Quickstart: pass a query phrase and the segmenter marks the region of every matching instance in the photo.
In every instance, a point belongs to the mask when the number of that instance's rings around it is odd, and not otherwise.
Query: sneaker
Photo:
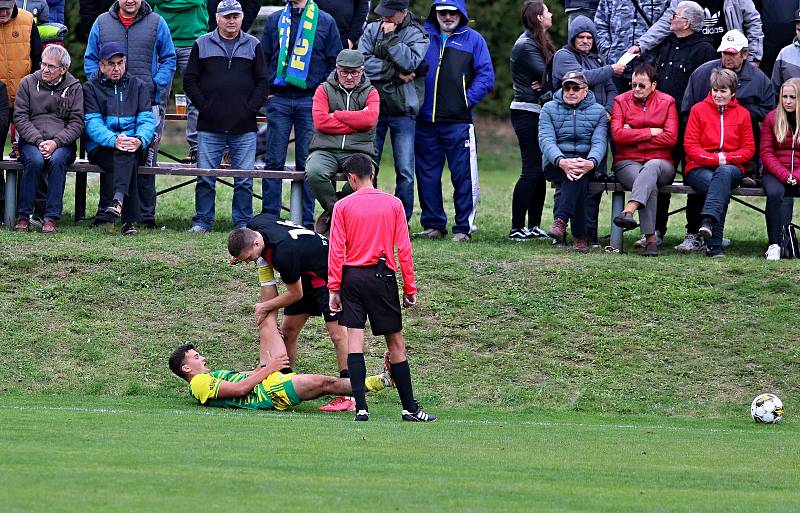
[[[122,216],[122,204],[118,200],[114,200],[111,205],[105,209],[106,213],[118,218]]]
[[[555,218],[550,228],[547,232],[547,235],[559,243],[564,243],[566,235],[566,223],[563,219]]]
[[[470,242],[472,237],[468,234],[462,233],[455,233],[452,239],[453,242],[459,242],[457,243],[466,242]]]
[[[55,234],[57,231],[56,225],[54,220],[49,218],[45,218],[41,229],[42,233],[49,234]]]
[[[639,249],[646,248],[647,244],[646,238],[643,234],[641,238],[634,242],[633,247]],[[663,243],[663,237],[660,231],[656,230],[656,244],[659,248]]]
[[[188,233],[203,234],[210,233],[211,230],[202,226],[198,225],[193,225],[188,231]]]
[[[430,228],[418,233],[414,234],[414,238],[431,239],[442,239],[445,235],[445,233],[441,231],[436,229]]]
[[[132,236],[137,234],[138,232],[134,224],[130,223],[124,223],[121,228],[121,234],[125,236]]]
[[[589,245],[587,237],[583,236],[584,237],[575,237],[573,241],[573,245],[572,247],[573,251],[580,253],[589,253]]]
[[[322,213],[316,221],[314,225],[314,232],[318,234],[325,235],[329,234],[331,223],[331,213]]]
[[[722,240],[721,245],[723,248],[729,247],[731,244],[731,239],[725,238],[723,236]]]
[[[349,397],[341,396],[335,396],[329,403],[318,408],[319,411],[330,412],[355,411],[356,405],[355,401]]]
[[[44,222],[44,221],[43,217],[38,215],[34,213],[29,216],[29,220],[30,226],[34,227],[41,228]]]
[[[358,422],[368,421],[369,419],[369,412],[366,410],[358,410],[354,418],[354,421],[360,421]]]
[[[523,228],[523,230],[529,237],[537,239],[548,239],[550,238],[545,231],[538,226],[535,226],[531,228]]]
[[[713,258],[723,258],[726,256],[721,246],[709,246],[706,253],[707,256]]]
[[[630,230],[634,229],[640,225],[633,219],[633,215],[629,212],[624,211],[613,218],[613,224],[625,230]]]
[[[519,242],[525,242],[530,240],[534,238],[533,234],[529,234],[525,229],[512,229],[509,233],[508,237],[510,241]]]
[[[674,248],[681,253],[691,253],[695,252],[704,251],[707,249],[705,244],[703,240],[696,234],[687,234],[684,239],[685,240]]]
[[[30,229],[30,224],[28,219],[29,218],[26,217],[18,219],[14,227],[14,232],[28,232]]]
[[[711,224],[707,222],[703,222],[700,227],[698,231],[698,235],[707,241],[712,237],[713,230]]]
[[[765,254],[766,261],[779,261],[781,258],[781,248],[777,243],[769,245]]]
[[[417,410],[413,413],[406,410],[402,410],[401,415],[403,421],[416,422],[434,422],[437,418],[435,415],[426,413],[417,403]]]

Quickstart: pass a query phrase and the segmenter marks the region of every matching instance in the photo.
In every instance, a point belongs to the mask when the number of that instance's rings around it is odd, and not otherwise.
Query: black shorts
[[[402,331],[402,318],[397,283],[395,272],[388,268],[379,273],[378,266],[360,267],[352,267],[344,266],[341,288],[342,311],[339,320],[339,324],[349,328],[364,329],[368,317],[371,326],[373,335],[384,335]]]
[[[339,320],[339,314],[330,311],[329,306],[329,293],[327,286],[317,287],[311,287],[310,280],[308,282],[304,276],[302,279],[303,297],[298,301],[284,308],[284,315],[298,315],[323,316],[326,323]]]

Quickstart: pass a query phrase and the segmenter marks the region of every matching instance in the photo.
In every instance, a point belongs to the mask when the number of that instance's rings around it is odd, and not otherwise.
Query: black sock
[[[417,408],[413,393],[410,368],[407,360],[400,363],[392,363],[391,368],[391,374],[400,398],[403,408],[412,413],[416,412]]]
[[[339,374],[340,376],[340,378],[347,379],[350,377],[349,370],[347,369],[342,369]]]
[[[368,410],[367,406],[365,385],[366,373],[365,361],[363,353],[348,353],[348,367],[353,396],[356,402],[356,410]]]

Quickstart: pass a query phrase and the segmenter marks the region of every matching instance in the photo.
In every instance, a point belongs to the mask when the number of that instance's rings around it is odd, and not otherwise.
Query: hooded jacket
[[[386,34],[381,30],[381,20],[370,23],[358,43],[358,49],[365,57],[364,72],[378,91],[381,99],[381,116],[409,115],[416,116],[419,112],[424,96],[425,75],[427,71],[424,59],[430,43],[429,35],[416,15],[410,12],[394,32]],[[399,74],[405,74],[416,72],[416,79],[406,82],[399,78]]]
[[[668,94],[674,98],[679,107],[687,87],[691,74],[700,66],[705,63],[719,58],[719,54],[715,50],[708,37],[700,32],[696,32],[680,39],[672,32],[654,52],[656,56],[656,67],[658,78],[657,89]]]
[[[57,84],[51,86],[41,79],[41,70],[24,77],[20,83],[14,113],[14,122],[22,140],[35,146],[46,140],[54,140],[59,147],[66,147],[73,144],[82,134],[84,125],[84,103],[82,85],[68,71]]]
[[[160,92],[170,85],[176,68],[176,55],[169,28],[163,18],[153,12],[149,4],[143,0],[132,24],[126,28],[119,19],[119,1],[115,1],[108,10],[97,18],[91,29],[84,57],[84,70],[87,78],[92,78],[98,73],[100,47],[107,42],[121,42],[126,50],[126,72],[131,76],[139,78],[148,88],[153,106],[160,102]]]
[[[760,153],[764,171],[776,177],[782,183],[786,183],[789,177],[793,176],[800,181],[800,143],[794,138],[790,127],[785,135],[783,142],[779,143],[776,138],[774,131],[776,110],[772,110],[767,116],[761,126]]]
[[[469,18],[464,0],[434,0],[424,25],[430,37],[430,45],[424,58],[428,65],[428,71],[425,78],[425,97],[419,116],[420,121],[431,122],[472,123],[472,110],[494,87],[494,70],[486,41],[478,32],[467,26]],[[435,9],[437,5],[452,5],[457,7],[461,15],[460,23],[453,33],[445,37],[440,31]]]
[[[665,0],[636,0],[646,16],[644,18],[635,7],[632,0],[600,0],[594,19],[597,33],[597,45],[601,54],[606,56],[608,62],[615,62],[660,18],[666,7]]]
[[[576,17],[569,26],[569,40],[567,45],[556,52],[553,59],[552,87],[557,90],[560,86],[562,77],[569,71],[582,70],[597,102],[604,107],[610,113],[613,108],[613,101],[617,91],[613,83],[613,70],[599,53],[597,47],[597,36],[594,23],[586,17],[581,15]],[[578,34],[588,32],[593,35],[594,41],[592,49],[587,53],[579,52],[575,47],[574,41]]]
[[[754,5],[752,0],[724,0],[723,9],[728,30],[737,29],[748,38],[749,60],[761,60],[763,52],[763,43],[764,37],[760,15]],[[643,52],[651,50],[661,43],[670,33],[669,27],[671,18],[681,0],[670,0],[670,4],[658,21],[640,37],[637,44]]]
[[[337,82],[335,70],[322,85],[318,87],[313,99],[312,110],[314,130],[308,151],[321,150],[340,150],[364,153],[374,157],[375,128],[378,120],[380,99],[377,92],[365,75],[360,82],[353,90],[348,91]]]
[[[736,165],[744,175],[743,165],[751,160],[755,154],[755,145],[749,112],[734,97],[729,104],[723,107],[717,106],[710,92],[703,101],[695,105],[691,109],[684,139],[686,158],[684,176],[696,168],[705,168],[716,169],[719,165],[718,153],[724,153],[727,165]]]
[[[596,166],[605,156],[608,143],[608,124],[606,120],[606,111],[596,101],[592,92],[588,91],[586,97],[576,106],[569,105],[563,99],[562,89],[559,89],[554,95],[554,100],[547,103],[542,107],[539,124],[539,142],[543,157],[542,167],[549,165],[557,166],[560,159],[579,157],[594,160]]]
[[[654,90],[643,103],[634,97],[633,91],[628,91],[615,97],[611,123],[611,135],[616,144],[614,164],[624,160],[631,160],[642,164],[653,159],[662,159],[673,163],[672,150],[676,143],[678,136],[678,118],[674,99],[668,94]],[[660,128],[664,131],[655,137],[651,133],[650,128]],[[623,128],[626,124],[630,128]]]

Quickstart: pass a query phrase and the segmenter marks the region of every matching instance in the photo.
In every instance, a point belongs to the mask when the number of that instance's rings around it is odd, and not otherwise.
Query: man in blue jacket
[[[467,26],[469,20],[464,0],[434,0],[424,26],[430,37],[430,45],[425,56],[429,69],[425,79],[425,97],[417,121],[415,139],[416,173],[421,210],[421,222],[423,229],[416,237],[442,239],[447,232],[447,217],[443,209],[441,181],[445,159],[448,164],[454,189],[455,222],[453,242],[468,242],[477,228],[474,224],[479,193],[477,162],[474,128],[472,122],[472,110],[494,86],[494,72],[487,44],[481,34]]]
[[[304,171],[313,129],[312,112],[312,98],[318,85],[324,81],[335,68],[336,58],[342,47],[339,31],[332,16],[319,8],[313,0],[288,0],[285,8],[270,15],[267,19],[261,41],[261,45],[267,60],[267,79],[269,94],[266,105],[266,113],[268,122],[266,168],[270,170],[282,170],[285,164],[290,134],[294,126],[295,146],[295,166],[298,171]],[[264,179],[262,188],[263,207],[261,212],[280,215],[282,182],[278,179]],[[303,201],[303,226],[313,229],[314,195],[306,182]]]
[[[128,74],[141,80],[149,90],[153,114],[158,123],[158,134],[160,134],[163,127],[163,113],[159,108],[159,100],[163,90],[171,83],[176,67],[176,55],[170,31],[164,19],[153,11],[148,3],[141,0],[117,0],[111,6],[108,11],[100,15],[92,25],[84,57],[84,69],[86,77],[90,79],[99,71],[99,51],[103,44],[117,42],[122,44],[127,56]],[[149,228],[155,228],[156,191],[154,175],[143,175],[138,181],[140,212],[139,220],[142,225]],[[151,148],[146,164],[155,166],[158,135],[155,145]]]
[[[100,69],[84,86],[84,119],[87,138],[86,148],[91,162],[100,166],[105,172],[100,175],[100,198],[97,216],[109,219],[122,216],[122,233],[129,236],[136,233],[134,225],[139,214],[138,196],[136,187],[138,167],[143,158],[144,149],[151,143],[157,123],[152,113],[150,88],[140,80],[126,73],[126,53],[122,43],[112,42],[103,44],[98,51]]]

